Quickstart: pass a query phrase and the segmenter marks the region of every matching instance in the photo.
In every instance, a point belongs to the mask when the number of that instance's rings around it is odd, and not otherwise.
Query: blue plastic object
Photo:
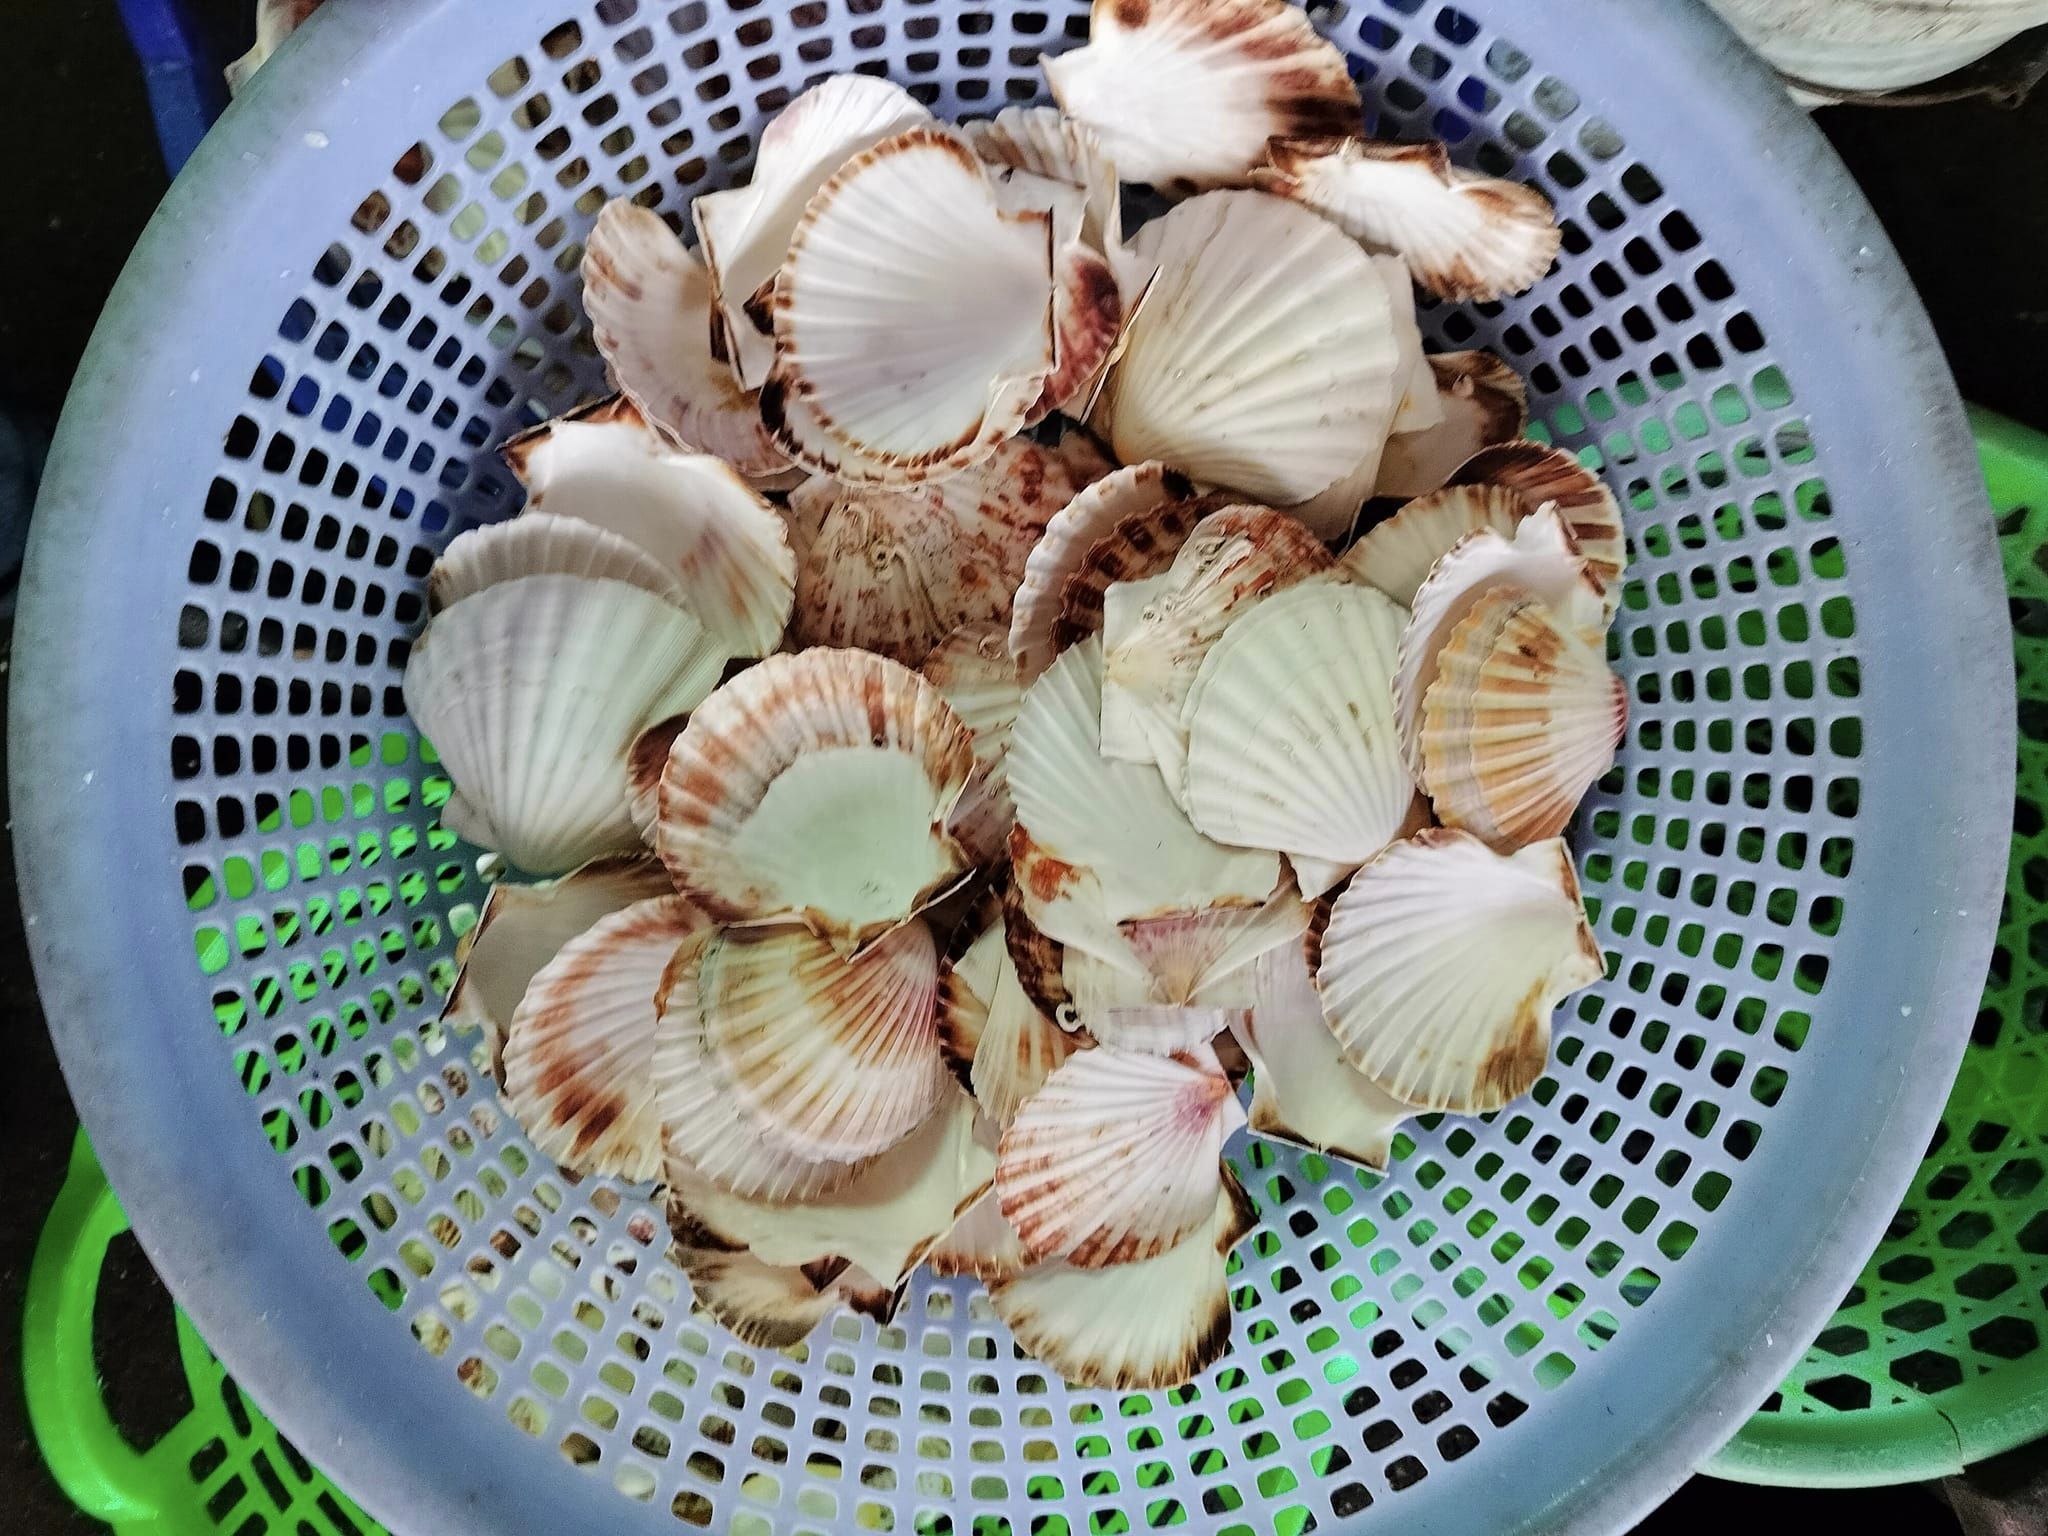
[[[168,171],[175,176],[227,103],[220,63],[211,56],[203,37],[181,0],[118,0],[122,19],[142,69],[161,150]]]

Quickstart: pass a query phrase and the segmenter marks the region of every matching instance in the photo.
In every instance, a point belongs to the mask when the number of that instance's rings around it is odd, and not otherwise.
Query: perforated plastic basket
[[[1072,1390],[1016,1351],[969,1283],[918,1284],[893,1328],[848,1318],[792,1356],[746,1349],[693,1310],[645,1196],[563,1179],[495,1111],[470,1049],[432,1022],[481,889],[434,812],[447,787],[406,721],[397,682],[435,549],[517,499],[490,446],[603,386],[574,291],[579,239],[606,196],[626,191],[668,210],[743,171],[764,117],[815,74],[885,70],[951,116],[1038,94],[1037,54],[1079,35],[1077,3],[338,0],[285,49],[191,162],[113,296],[52,452],[16,647],[13,785],[28,923],[66,1074],[137,1233],[204,1335],[278,1424],[385,1523],[413,1531],[1069,1532],[1174,1526],[1285,1534],[1350,1522],[1484,1532],[1617,1529],[1667,1491],[1773,1387],[1873,1247],[1931,1133],[1980,993],[2002,871],[2012,743],[2010,651],[1982,491],[1947,371],[1882,236],[1822,142],[1708,15],[1634,0],[1380,0],[1317,12],[1353,60],[1383,131],[1447,135],[1459,159],[1539,180],[1568,220],[1560,271],[1521,302],[1425,316],[1436,341],[1494,346],[1529,374],[1540,427],[1607,471],[1628,507],[1636,563],[1614,645],[1635,709],[1619,766],[1589,803],[1577,839],[1612,977],[1561,1018],[1554,1074],[1492,1122],[1420,1127],[1385,1182],[1252,1140],[1232,1148],[1264,1212],[1239,1257],[1235,1351],[1186,1389],[1125,1397]]]

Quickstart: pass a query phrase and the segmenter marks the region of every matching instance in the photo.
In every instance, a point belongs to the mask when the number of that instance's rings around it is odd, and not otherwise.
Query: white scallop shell
[[[1268,599],[1226,632],[1209,651],[1187,699],[1187,804],[1193,824],[1220,843],[1285,851],[1291,862],[1303,858],[1356,867],[1395,838],[1412,805],[1414,785],[1403,757],[1394,712],[1392,683],[1405,613],[1382,593],[1345,584],[1305,583]]]
[[[1090,641],[1067,650],[1027,691],[1011,736],[1010,785],[1020,827],[1039,853],[1071,870],[1077,866],[1099,885],[1102,914],[1111,922],[1221,905],[1264,903],[1280,881],[1279,861],[1273,854],[1223,848],[1194,830],[1151,767],[1105,760],[1099,751],[1102,698],[1101,646]],[[1094,933],[1078,939],[1047,919],[1048,888],[1057,894],[1065,876],[1022,881],[1034,920],[1061,942],[1086,946]]]
[[[500,582],[442,611],[413,645],[403,681],[407,707],[424,735],[432,741],[466,808],[464,835],[503,855],[513,865],[535,875],[562,873],[600,856],[632,850],[638,842],[625,800],[625,761],[632,742],[648,722],[695,706],[715,684],[724,658],[692,616],[674,604],[622,582],[543,574]]]
[[[993,119],[962,123],[961,129],[979,157],[992,168],[1020,172],[1081,188],[1087,194],[1081,239],[1101,255],[1113,255],[1123,243],[1119,172],[1092,131],[1053,107],[1012,105],[1001,110]]]
[[[1085,1036],[1071,1035],[1042,1013],[1021,986],[1008,949],[999,911],[941,977],[938,1028],[940,1042],[957,1077],[962,1077],[983,1111],[996,1126],[1008,1125],[1020,1107],[1069,1056],[1089,1043]]]
[[[1351,138],[1303,138],[1269,145],[1270,165],[1253,178],[1258,185],[1316,210],[1371,251],[1399,255],[1417,284],[1440,297],[1456,301],[1495,300],[1527,290],[1549,271],[1560,245],[1560,231],[1549,201],[1531,187],[1455,167],[1442,142],[1397,143]]]
[[[764,130],[750,178],[741,185],[696,197],[691,213],[710,274],[730,364],[743,387],[756,390],[768,379],[774,348],[771,301],[775,278],[810,199],[849,158],[900,132],[930,121],[930,114],[900,87],[884,79],[850,72],[829,77],[792,100]]]
[[[1368,257],[1336,230],[1299,207],[1258,192],[1207,193],[1181,204],[1144,229],[1134,247],[1159,268],[1092,416],[1125,462],[1160,460],[1197,478],[1279,506],[1314,498],[1376,455],[1392,424],[1401,347],[1386,286]]]
[[[795,915],[846,950],[910,917],[967,869],[967,859],[945,829],[974,768],[972,739],[934,687],[903,667],[864,652],[820,649],[769,658],[733,679],[698,707],[671,749],[661,786],[657,847],[679,888],[727,922]]]
[[[1395,710],[1407,763],[1421,782],[1419,727],[1424,697],[1437,677],[1441,655],[1455,630],[1491,590],[1509,586],[1552,607],[1562,625],[1590,642],[1604,635],[1601,593],[1586,563],[1555,509],[1549,506],[1518,523],[1511,541],[1488,529],[1467,535],[1438,561],[1417,595],[1398,650],[1394,688]]]
[[[1603,594],[1606,618],[1611,621],[1619,606],[1623,576],[1627,562],[1626,536],[1617,499],[1598,474],[1563,449],[1532,442],[1509,442],[1483,449],[1453,472],[1451,484],[1493,484],[1517,493],[1530,513],[1546,505],[1555,506]]]
[[[1377,497],[1408,499],[1421,496],[1446,484],[1461,464],[1484,448],[1518,439],[1528,423],[1527,385],[1515,370],[1490,351],[1474,350],[1432,355],[1425,360],[1435,382],[1441,414],[1438,424],[1416,431],[1399,430],[1389,439],[1372,492]]]
[[[1405,607],[1411,606],[1435,564],[1467,535],[1485,529],[1509,536],[1533,507],[1505,486],[1448,486],[1420,495],[1366,531],[1339,562],[1347,578],[1374,587]]]
[[[1001,1135],[994,1178],[1003,1212],[1035,1259],[1059,1258],[1091,1269],[1154,1257],[1203,1225],[1219,1188],[1221,1143],[1243,1122],[1243,1112],[1213,1052],[1205,1046],[1176,1057],[1136,1054],[1103,1047],[1078,1053],[1056,1069]]]
[[[1561,997],[1602,977],[1605,966],[1582,909],[1569,850],[1556,839],[1501,856],[1467,833],[1435,828],[1387,849],[1357,875],[1335,903],[1324,935],[1316,982],[1323,1008],[1345,1057],[1390,1094],[1426,1109],[1478,1114],[1498,1108],[1532,1087],[1547,1064],[1551,1014]]]
[[[936,125],[911,129],[851,158],[814,196],[795,232],[774,292],[775,361],[761,401],[781,450],[808,469],[850,482],[902,485],[953,474],[982,460],[1023,425],[1054,367],[1051,214],[1037,210],[1007,211],[988,173],[956,130]]]
[[[652,1078],[657,1022],[656,994],[678,944],[709,927],[709,918],[684,898],[670,895],[644,900],[605,917],[568,943],[535,974],[506,1030],[502,1081],[504,1105],[540,1152],[576,1172],[642,1182],[660,1175],[663,1155],[660,1112]]]
[[[551,422],[506,444],[503,453],[528,490],[530,510],[584,520],[622,536],[649,553],[680,587],[683,602],[732,657],[764,656],[780,643],[795,591],[796,563],[781,516],[721,458],[677,448],[650,428],[631,406],[616,406]]]
[[[1503,850],[1562,834],[1587,790],[1611,766],[1627,720],[1628,691],[1598,650],[1564,627],[1544,604],[1509,587],[1490,589],[1452,633],[1438,659],[1438,675],[1425,697],[1418,734],[1422,781],[1444,825],[1464,828]]]
[[[1094,0],[1087,46],[1042,60],[1049,85],[1063,112],[1095,133],[1124,178],[1174,190],[1237,183],[1263,158],[1269,138],[1357,132],[1363,109],[1341,53],[1317,34],[1303,11],[1280,0]]]
[[[585,306],[595,342],[619,390],[650,421],[688,447],[719,457],[749,479],[775,477],[789,468],[761,418],[757,400],[740,385],[726,361],[712,354],[712,283],[697,255],[685,246],[658,214],[626,199],[613,199],[602,209],[587,239],[581,268]]]
[[[564,575],[623,581],[657,597],[686,606],[680,585],[653,557],[624,537],[576,518],[532,512],[472,530],[452,539],[428,574],[428,612],[434,614],[501,581],[536,575]]]
[[[962,624],[927,656],[920,672],[940,693],[973,738],[977,767],[949,829],[978,864],[1000,857],[1015,818],[1007,787],[1007,758],[1010,735],[1022,697],[1022,682],[1007,649],[1007,627],[999,621]]]

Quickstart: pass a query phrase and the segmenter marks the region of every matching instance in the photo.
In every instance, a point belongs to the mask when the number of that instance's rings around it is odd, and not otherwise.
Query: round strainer
[[[181,177],[110,303],[53,450],[22,607],[13,722],[15,801],[28,922],[47,1005],[78,1104],[144,1244],[209,1342],[283,1428],[379,1518],[411,1531],[1110,1533],[1171,1526],[1281,1536],[1357,1522],[1429,1530],[1617,1529],[1665,1492],[1775,1386],[1873,1246],[1932,1130],[1976,1005],[1997,912],[2012,757],[2010,653],[1990,525],[1948,373],[1881,235],[1817,136],[1704,12],[1631,0],[1353,0],[1315,13],[1351,58],[1383,131],[1447,137],[1459,161],[1540,181],[1567,221],[1560,269],[1522,301],[1424,315],[1436,342],[1494,347],[1528,374],[1540,428],[1607,472],[1628,509],[1635,564],[1613,643],[1634,707],[1619,765],[1582,813],[1577,843],[1611,976],[1561,1017],[1553,1075],[1492,1120],[1418,1127],[1384,1181],[1251,1139],[1231,1148],[1264,1219],[1238,1253],[1234,1351],[1187,1388],[1132,1396],[1074,1391],[1015,1349],[972,1284],[920,1282],[891,1328],[847,1317],[788,1355],[747,1349],[694,1310],[645,1194],[572,1181],[538,1160],[493,1103],[473,1048],[433,1022],[481,891],[469,855],[435,821],[448,786],[405,718],[398,682],[435,550],[518,500],[492,445],[603,386],[575,292],[581,237],[611,194],[679,212],[691,193],[742,175],[766,115],[826,71],[886,71],[952,117],[1038,96],[1037,56],[1083,34],[1077,3],[918,0],[353,0],[329,7],[258,79]]]

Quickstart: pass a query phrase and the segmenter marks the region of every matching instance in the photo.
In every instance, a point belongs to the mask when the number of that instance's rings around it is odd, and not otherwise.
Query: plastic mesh
[[[1499,1454],[1642,1310],[1711,1225],[1797,1076],[1854,887],[1861,661],[1828,494],[1798,403],[1738,285],[1625,137],[1509,39],[1432,0],[1318,7],[1316,20],[1347,52],[1385,131],[1446,137],[1461,162],[1538,181],[1566,220],[1560,270],[1524,301],[1424,313],[1435,341],[1494,347],[1529,375],[1539,430],[1606,471],[1627,506],[1635,563],[1611,646],[1634,701],[1622,759],[1582,813],[1577,843],[1611,978],[1561,1014],[1555,1068],[1527,1101],[1485,1122],[1424,1125],[1384,1181],[1251,1139],[1231,1149],[1264,1218],[1238,1255],[1234,1352],[1188,1388],[1133,1396],[1075,1392],[1016,1350],[972,1284],[920,1282],[893,1327],[845,1317],[789,1356],[748,1349],[696,1313],[645,1198],[569,1179],[537,1159],[494,1104],[473,1048],[433,1022],[482,890],[435,814],[449,787],[407,722],[398,686],[429,563],[448,537],[517,505],[493,444],[603,388],[576,296],[580,240],[606,198],[623,194],[678,217],[690,196],[743,174],[761,123],[809,80],[836,70],[887,72],[948,117],[1039,98],[1038,54],[1084,35],[1084,7],[861,0],[832,4],[564,2],[561,22],[475,81],[428,75],[419,121],[390,124],[392,172],[377,187],[337,188],[333,228],[303,232],[308,279],[219,423],[225,447],[194,520],[176,654],[166,807],[175,822],[196,964],[210,980],[219,1054],[333,1251],[479,1404],[628,1499],[715,1531],[1107,1532],[1178,1525],[1288,1535],[1369,1509],[1387,1523],[1450,1463]]]

